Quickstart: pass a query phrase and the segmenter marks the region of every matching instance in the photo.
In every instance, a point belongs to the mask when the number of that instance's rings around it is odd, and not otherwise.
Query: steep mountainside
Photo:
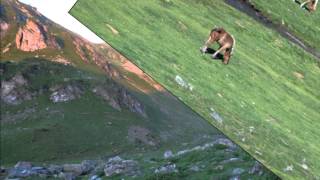
[[[66,179],[73,179],[78,176],[94,179],[101,177],[111,176],[115,178],[134,177],[149,179],[183,179],[187,177],[196,179],[223,178],[234,178],[273,179],[277,178],[237,146],[184,105],[134,65],[106,44],[92,44],[81,37],[55,24],[37,12],[34,8],[12,0],[3,0],[0,7],[1,44],[1,160],[0,177],[42,179],[56,177]]]

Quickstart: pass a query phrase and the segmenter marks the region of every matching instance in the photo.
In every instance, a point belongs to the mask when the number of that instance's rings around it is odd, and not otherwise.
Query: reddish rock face
[[[41,27],[37,24],[31,20],[27,20],[25,26],[21,27],[16,35],[16,44],[17,48],[23,51],[28,51],[30,52],[46,48],[47,46],[45,36],[41,30],[42,27]]]

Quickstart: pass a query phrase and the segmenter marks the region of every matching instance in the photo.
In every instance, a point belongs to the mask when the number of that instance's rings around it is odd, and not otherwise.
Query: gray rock
[[[238,176],[233,176],[235,177],[232,177],[228,180],[240,180],[240,177]]]
[[[164,152],[164,157],[165,159],[172,158],[174,155],[172,151],[170,150],[168,150]]]
[[[77,176],[75,174],[71,173],[70,172],[66,173],[61,172],[58,177],[65,180],[75,180]]]
[[[239,158],[229,158],[231,159],[224,160],[220,163],[223,164],[224,164],[232,162],[236,162],[243,161]]]
[[[25,169],[29,169],[29,171],[32,167],[32,164],[29,162],[23,161],[19,161],[14,167],[14,168]]]
[[[82,89],[76,85],[66,85],[68,86],[64,86],[53,88],[52,89],[52,90],[56,89],[50,96],[50,100],[55,103],[64,102],[70,101],[76,99],[76,98],[80,98],[83,93]]]
[[[239,175],[245,172],[245,170],[241,168],[236,168],[232,170],[232,175]]]
[[[194,165],[190,167],[190,170],[195,172],[199,172],[200,170],[200,168],[196,165]]]
[[[82,165],[83,174],[87,174],[94,170],[98,163],[96,162],[98,161],[90,160],[84,160],[83,162],[82,160],[81,167]]]
[[[62,172],[63,168],[62,166],[54,165],[49,165],[49,167],[47,168],[50,174],[60,174]]]
[[[261,164],[260,163],[256,161],[254,165],[248,172],[250,174],[258,174],[260,177],[263,173],[263,168]]]
[[[63,167],[63,172],[73,173],[73,174],[78,176],[86,173],[85,170],[85,168],[80,164],[64,164]]]
[[[38,175],[42,177],[46,177],[50,175],[50,173],[46,168],[42,167],[32,167],[31,170],[32,174]]]
[[[147,114],[146,114],[144,105],[136,98],[125,89],[120,87],[119,86],[115,84],[114,86],[110,85],[107,87],[101,85],[96,87],[92,90],[95,94],[101,97],[105,100],[114,108],[119,111],[125,108],[129,109],[130,111],[138,114],[144,117],[147,117]]]
[[[160,143],[158,139],[153,135],[149,129],[143,127],[137,126],[130,126],[128,129],[128,137],[131,142],[140,144],[142,143],[145,145],[157,147],[159,144]]]
[[[168,164],[167,164],[156,169],[155,169],[154,173],[159,174],[166,174],[173,173],[177,173],[178,171],[176,168],[176,164],[172,164],[170,163]]]
[[[212,112],[211,111],[210,116],[219,123],[222,123],[223,122],[223,118],[216,112]]]
[[[101,180],[101,178],[99,176],[95,175],[92,176],[88,179],[91,180]]]
[[[193,91],[193,86],[189,83],[184,80],[183,79],[183,78],[178,75],[176,75],[175,80],[178,85],[182,87],[191,91]]]
[[[139,168],[137,162],[132,160],[124,160],[119,157],[120,156],[115,156],[117,157],[110,158],[105,166],[104,171],[106,176],[112,176],[118,174],[122,174],[128,176],[136,176],[140,174]]]
[[[224,145],[228,147],[233,149],[237,147],[233,142],[228,139],[224,138],[219,138],[213,142],[216,144],[219,144]]]
[[[31,172],[32,166],[33,165],[29,162],[25,162],[21,161],[22,162],[18,162],[14,167],[15,168],[10,169],[9,172],[8,177],[11,178],[20,178],[27,177],[33,175],[32,170]]]
[[[32,95],[26,88],[27,84],[28,84],[26,79],[20,74],[17,74],[9,80],[7,81],[1,81],[1,100],[5,103],[11,105],[17,105],[26,100],[28,100],[32,99]]]

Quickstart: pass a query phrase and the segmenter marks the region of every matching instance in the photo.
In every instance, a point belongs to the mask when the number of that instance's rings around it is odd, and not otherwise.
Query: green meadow
[[[269,17],[273,21],[278,24],[282,24],[285,26],[297,36],[302,39],[311,46],[315,48],[319,51],[320,49],[320,38],[319,34],[320,30],[320,14],[319,10],[311,13],[305,9],[300,7],[300,5],[290,0],[285,1],[273,0],[267,0],[269,1],[261,0],[253,0],[252,2],[257,8],[261,10],[263,14]],[[300,0],[300,2],[304,2],[306,0]]]
[[[127,0],[117,1],[79,0],[70,12],[74,16],[159,82],[185,103],[195,110],[209,122],[220,130],[278,175],[285,179],[315,179],[320,177],[320,165],[319,161],[320,153],[320,111],[320,67],[318,62],[311,56],[273,31],[264,27],[251,18],[227,5],[223,1],[211,0],[153,0],[145,1],[141,0],[131,1]],[[213,60],[208,54],[202,55],[199,50],[207,38],[210,31],[214,26],[222,26],[235,37],[237,41],[235,51],[229,65],[224,65],[218,60]],[[316,46],[317,38],[315,33],[304,38],[307,42]],[[298,25],[297,32],[307,31],[303,25]],[[302,18],[298,21],[306,21],[311,24],[315,22]],[[212,49],[218,49],[215,44]],[[294,28],[290,21],[286,21]]]

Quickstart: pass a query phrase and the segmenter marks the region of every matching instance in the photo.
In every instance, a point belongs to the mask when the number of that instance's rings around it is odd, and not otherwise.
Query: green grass
[[[203,151],[196,151],[171,159],[163,159],[163,152],[169,149],[175,152],[210,142],[214,139],[213,136],[222,136],[219,132],[174,98],[167,94],[142,94],[136,91],[130,92],[145,105],[148,117],[144,118],[123,108],[121,112],[114,109],[106,102],[94,94],[90,90],[98,84],[110,87],[113,83],[103,75],[80,70],[74,67],[54,63],[44,59],[29,59],[17,62],[9,62],[5,61],[0,64],[3,74],[0,80],[8,80],[20,72],[29,82],[27,88],[33,92],[43,89],[43,93],[30,100],[14,106],[2,104],[1,109],[1,160],[1,165],[12,166],[18,161],[31,161],[34,165],[72,163],[78,163],[85,159],[102,159],[117,155],[125,159],[137,160],[143,174],[139,179],[157,179],[161,178],[170,179],[183,179],[187,177],[193,179],[209,179],[215,177],[227,178],[232,177],[232,169],[241,168],[245,171],[240,177],[258,179],[278,179],[273,173],[265,169],[262,176],[247,173],[256,161],[239,147],[233,151],[226,151],[226,146],[216,146]],[[59,84],[76,84],[82,87],[85,91],[81,98],[62,103],[52,103],[49,99],[50,94],[46,89]],[[154,136],[161,139],[160,146],[156,148],[129,142],[127,138],[127,130],[132,125],[148,128]],[[153,170],[169,162],[176,163],[179,172],[165,175],[155,175]],[[236,157],[242,161],[224,164],[222,169],[217,170],[216,167],[223,161]],[[188,169],[195,164],[202,165],[200,172],[193,172]],[[116,175],[113,179],[122,179],[122,175]],[[29,177],[29,179],[45,179],[40,177]],[[31,109],[35,110],[31,113],[25,113]],[[87,180],[88,177],[81,177]]]
[[[319,21],[320,15],[319,9],[312,13],[309,12],[305,9],[300,8],[299,4],[295,3],[290,0],[281,1],[277,0],[271,0],[267,1],[263,0],[252,0],[251,2],[260,10],[267,16],[271,18],[275,23],[280,24],[284,23],[286,27],[301,39],[305,41],[311,46],[315,48],[319,51],[320,49],[320,38],[319,34],[320,30],[320,25]],[[304,0],[300,0],[300,2],[304,2]]]
[[[183,1],[176,0],[162,1],[110,1],[80,0],[70,12],[74,16],[135,63],[210,122],[239,144],[277,174],[286,179],[319,178],[320,174],[320,165],[317,160],[320,155],[319,131],[320,125],[320,96],[318,88],[320,84],[320,68],[315,59],[310,55],[284,39],[277,33],[266,28],[250,18],[227,5],[223,1],[203,0],[193,1],[189,0]],[[199,49],[206,39],[211,29],[214,25],[222,26],[235,36],[237,43],[235,53],[229,65],[225,66],[221,62],[212,60],[208,55],[201,55]],[[177,74],[195,87],[192,92],[177,85],[174,78]],[[223,118],[222,125],[210,117],[210,108],[214,108]],[[292,164],[295,169],[291,172],[284,172],[283,169]],[[118,35],[113,34],[106,24],[110,25],[118,31]],[[309,169],[303,169],[301,165],[304,159]],[[293,73],[299,73],[303,75],[303,79],[297,78]],[[253,133],[248,132],[250,125],[254,127]]]

